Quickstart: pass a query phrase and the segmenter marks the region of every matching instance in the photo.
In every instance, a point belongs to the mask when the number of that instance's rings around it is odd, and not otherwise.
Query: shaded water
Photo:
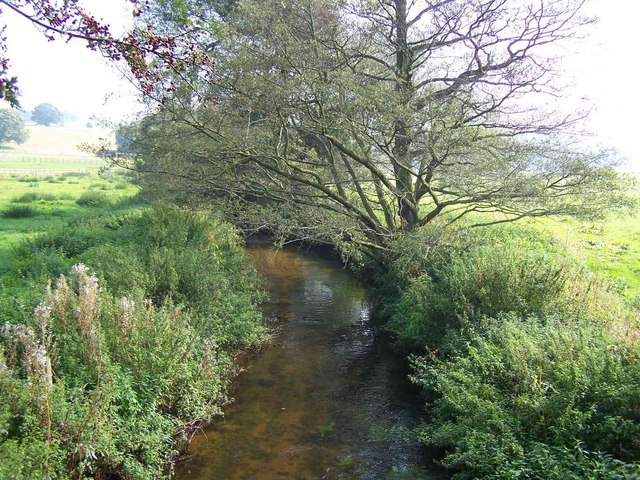
[[[189,452],[191,457],[178,474],[177,479],[211,480],[340,479],[430,479],[436,477],[420,467],[424,460],[424,451],[411,439],[410,430],[416,424],[420,407],[411,393],[403,364],[387,350],[385,341],[378,336],[369,321],[370,310],[364,289],[334,262],[317,254],[284,249],[277,252],[267,245],[257,244],[248,248],[272,297],[264,311],[275,331],[274,339],[269,345],[247,361],[246,371],[240,375],[233,393],[235,401],[225,409],[225,416],[208,427],[203,435],[195,437]]]

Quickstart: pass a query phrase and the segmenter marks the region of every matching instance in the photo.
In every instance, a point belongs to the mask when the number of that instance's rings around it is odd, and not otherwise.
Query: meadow
[[[73,219],[86,214],[96,214],[101,211],[113,209],[135,195],[138,190],[127,178],[120,174],[114,173],[102,175],[70,172],[65,174],[40,177],[31,175],[0,177],[0,249],[4,250],[21,239],[31,237],[55,227],[61,226]]]
[[[576,255],[585,259],[589,267],[612,281],[612,287],[625,297],[629,298],[640,297],[640,205],[632,212],[614,212],[607,218],[601,221],[591,222],[579,221],[571,219],[547,219],[530,222],[534,226],[541,229],[567,245]],[[636,178],[636,193],[640,198],[640,174],[630,174]]]
[[[107,172],[107,163],[89,152],[81,150],[80,145],[96,145],[102,142],[112,142],[114,136],[110,131],[98,128],[84,129],[57,127],[29,126],[29,139],[23,144],[0,147],[0,251],[6,252],[6,248],[21,239],[32,237],[53,227],[60,226],[79,216],[96,213],[102,209],[110,209],[136,194],[137,190],[126,177],[116,172]],[[78,199],[89,196],[94,201],[84,201]]]

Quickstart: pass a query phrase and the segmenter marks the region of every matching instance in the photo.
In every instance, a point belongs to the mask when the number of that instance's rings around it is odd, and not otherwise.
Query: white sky
[[[89,50],[82,41],[57,39],[52,42],[47,41],[39,30],[27,20],[3,6],[0,24],[7,24],[7,43],[11,72],[18,77],[18,85],[21,93],[20,104],[28,113],[37,105],[44,102],[52,104],[62,111],[76,113],[83,124],[92,116],[106,120],[117,121],[136,111],[137,102],[135,90],[112,65],[97,52]],[[113,34],[123,31],[127,20],[131,18],[130,7],[120,0],[85,0],[88,9],[98,19],[103,18],[111,27]]]
[[[587,38],[567,47],[565,60],[562,65],[567,81],[574,84],[566,94],[573,98],[587,97],[593,106],[586,127],[600,143],[616,148],[620,154],[628,159],[630,169],[640,171],[640,134],[636,118],[640,111],[640,94],[637,81],[640,76],[639,34],[635,34],[640,13],[640,0],[589,0],[587,11],[598,17],[599,22],[591,26]],[[95,52],[90,51],[80,42],[46,41],[40,32],[27,21],[9,11],[5,6],[0,23],[7,23],[7,43],[12,72],[19,77],[22,104],[27,112],[41,102],[52,103],[62,111],[76,112],[84,122],[91,115],[116,121],[134,113],[136,109],[135,90],[125,81],[117,70]],[[89,9],[112,26],[112,32],[121,29],[130,7],[121,0],[85,0]]]

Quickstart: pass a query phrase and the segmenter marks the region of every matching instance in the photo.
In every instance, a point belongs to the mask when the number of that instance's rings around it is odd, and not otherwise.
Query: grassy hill
[[[114,145],[114,134],[109,130],[98,128],[78,128],[34,126],[28,126],[29,138],[24,144],[18,145],[13,144],[0,147],[0,176],[15,175],[48,175],[66,172],[88,172],[95,171],[106,165],[104,161],[85,151],[81,150],[80,146],[84,144],[95,145],[106,143]]]

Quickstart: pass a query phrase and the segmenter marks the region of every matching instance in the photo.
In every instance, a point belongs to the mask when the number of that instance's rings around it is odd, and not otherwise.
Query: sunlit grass
[[[122,175],[116,174],[105,178],[95,174],[83,176],[66,175],[42,177],[27,176],[17,177],[0,177],[0,213],[20,205],[28,205],[35,210],[35,216],[23,218],[5,218],[0,215],[0,249],[5,249],[22,239],[27,238],[55,227],[63,225],[67,222],[82,215],[99,213],[101,208],[109,208],[135,195],[139,189],[126,181]],[[103,207],[88,205],[78,205],[77,200],[90,192],[99,192],[110,200],[110,204]]]
[[[640,209],[633,212],[622,212],[612,213],[610,217],[604,220],[596,222],[585,222],[569,219],[546,219],[533,222],[533,224],[549,232],[555,237],[573,247],[577,254],[583,256],[592,270],[600,273],[617,283],[623,294],[628,297],[640,296]],[[637,188],[640,197],[640,182]],[[640,180],[640,175],[635,175]]]

